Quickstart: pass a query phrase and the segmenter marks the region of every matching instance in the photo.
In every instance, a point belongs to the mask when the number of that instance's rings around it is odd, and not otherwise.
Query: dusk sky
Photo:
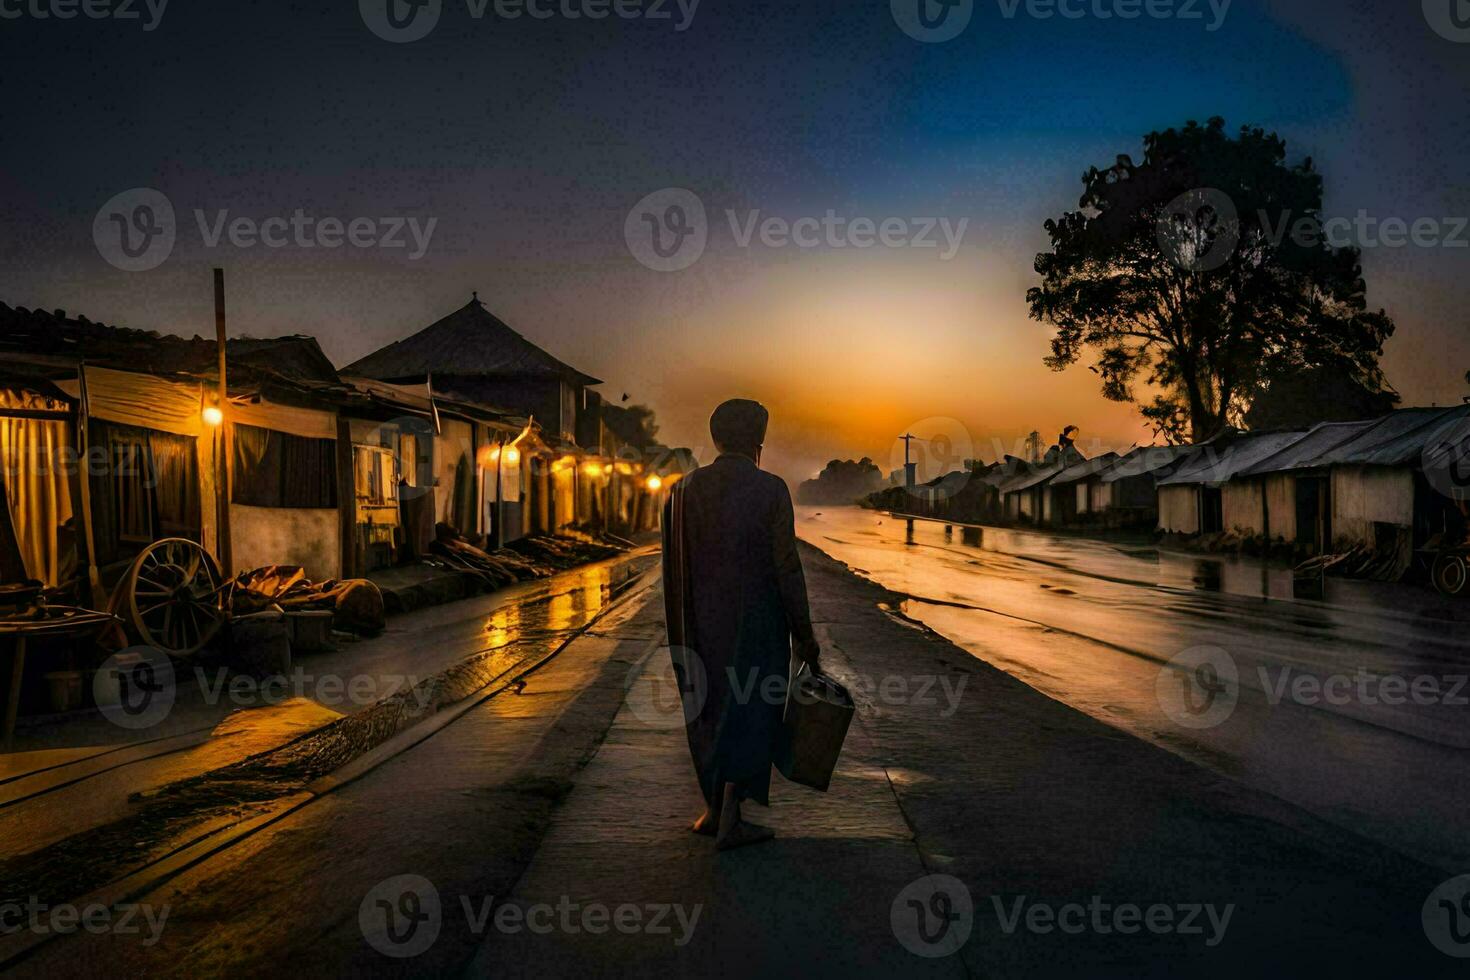
[[[896,437],[927,418],[955,419],[987,460],[1037,428],[1049,441],[1068,422],[1109,449],[1151,439],[1134,406],[1105,401],[1084,364],[1056,374],[1043,365],[1049,330],[1028,318],[1024,299],[1046,220],[1076,206],[1083,170],[1141,150],[1145,132],[1215,116],[1280,132],[1293,162],[1309,154],[1325,176],[1327,214],[1442,222],[1445,244],[1365,248],[1368,299],[1398,321],[1383,366],[1407,405],[1459,402],[1470,365],[1470,178],[1470,47],[1431,28],[1434,4],[1370,1],[1189,3],[1199,18],[1099,19],[1092,1],[1073,0],[1078,19],[1033,17],[1025,3],[976,0],[968,27],[952,41],[924,44],[901,30],[887,0],[666,3],[667,19],[507,19],[448,0],[428,36],[403,44],[377,37],[357,3],[169,3],[158,18],[139,0],[139,19],[38,17],[51,0],[0,0],[3,233],[0,237],[0,301],[187,335],[213,330],[210,266],[226,267],[231,334],[314,333],[339,366],[419,329],[479,294],[486,306],[538,345],[657,410],[665,442],[704,448],[709,410],[728,396],[758,397],[773,411],[767,461],[788,479],[808,478],[830,457],[871,455],[888,470]],[[674,273],[646,268],[629,249],[624,223],[639,200],[668,187],[692,191],[708,213],[708,247],[695,263]],[[109,264],[94,241],[93,222],[106,201],[136,187],[161,191],[177,215],[176,243],[161,265],[134,273]],[[299,209],[314,218],[412,221],[427,241],[403,247],[208,242],[219,222],[289,218]],[[740,243],[751,218],[822,219],[830,210],[843,219],[934,224],[938,248]],[[940,228],[965,231],[952,258]]]

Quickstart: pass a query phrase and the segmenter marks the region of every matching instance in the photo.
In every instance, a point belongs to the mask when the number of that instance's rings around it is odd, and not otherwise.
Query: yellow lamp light
[[[649,476],[646,481],[646,485],[649,491],[656,492],[661,489],[663,482],[659,475],[654,474]]]
[[[207,425],[214,426],[219,426],[223,420],[223,415],[222,411],[218,406],[212,405],[203,407],[202,418]]]
[[[584,465],[584,472],[590,476],[599,477],[603,475],[603,468],[598,462],[589,462]]]
[[[509,465],[513,466],[518,464],[520,460],[520,452],[513,445],[506,448],[503,454],[504,461]]]

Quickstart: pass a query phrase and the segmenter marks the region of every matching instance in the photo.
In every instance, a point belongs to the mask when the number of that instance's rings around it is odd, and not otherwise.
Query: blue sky
[[[338,362],[349,361],[462,305],[473,289],[522,333],[658,409],[671,438],[697,443],[708,408],[732,387],[750,389],[793,422],[781,464],[796,476],[831,454],[884,454],[907,418],[954,417],[986,439],[1074,423],[1114,444],[1140,437],[1132,409],[1103,402],[1085,369],[1057,376],[1041,367],[1047,332],[1026,319],[1023,299],[1045,220],[1075,205],[1083,170],[1140,150],[1144,132],[1215,115],[1280,131],[1294,159],[1310,153],[1327,179],[1328,211],[1416,217],[1468,214],[1470,47],[1432,32],[1417,4],[1234,1],[1218,31],[1199,21],[1005,18],[999,1],[977,2],[968,29],[949,43],[921,44],[900,31],[885,2],[703,0],[685,32],[665,21],[472,20],[461,0],[448,0],[438,25],[423,41],[390,45],[371,34],[353,3],[170,5],[154,31],[115,21],[0,20],[0,77],[7,89],[0,156],[0,300],[188,334],[210,329],[209,266],[226,266],[237,333],[315,332]],[[1466,250],[1409,248],[1367,254],[1368,294],[1401,324],[1384,363],[1409,402],[1458,399],[1470,360]],[[797,218],[832,210],[865,217],[936,215],[969,222],[963,254],[941,267],[910,254],[738,249],[720,229],[726,210]],[[298,209],[335,216],[400,214],[437,219],[431,248],[420,260],[387,250],[205,247],[192,212],[261,218]],[[685,273],[654,273],[632,261],[622,235],[627,210],[644,195],[670,185],[695,191],[713,217],[709,253]],[[133,186],[162,190],[180,215],[180,240],[163,266],[135,274],[108,266],[92,242],[92,220],[104,200]],[[803,373],[764,370],[784,350],[802,351]],[[837,392],[865,400],[858,427]],[[884,367],[897,363],[908,378],[885,383]],[[884,331],[905,341],[896,359]]]

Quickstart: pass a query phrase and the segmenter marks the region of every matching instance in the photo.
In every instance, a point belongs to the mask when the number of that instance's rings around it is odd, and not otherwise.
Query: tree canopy
[[[1322,181],[1310,158],[1288,165],[1284,139],[1247,126],[1232,138],[1219,118],[1146,135],[1142,163],[1122,154],[1110,168],[1087,170],[1078,209],[1045,223],[1052,249],[1035,257],[1041,283],[1027,291],[1030,316],[1055,328],[1046,364],[1060,372],[1091,351],[1107,399],[1130,402],[1140,379],[1157,393],[1141,410],[1157,431],[1173,441],[1203,441],[1230,425],[1243,425],[1250,402],[1280,379],[1318,370],[1340,373],[1372,393],[1388,388],[1377,361],[1395,326],[1385,312],[1367,310],[1358,247],[1330,245],[1321,231]]]
[[[1371,390],[1350,374],[1328,368],[1317,368],[1275,379],[1252,399],[1244,418],[1247,427],[1256,430],[1303,428],[1319,422],[1352,421],[1377,417],[1393,409],[1400,402],[1400,395],[1389,389]]]
[[[879,488],[883,481],[881,470],[870,458],[865,457],[858,461],[834,459],[828,462],[816,479],[803,482],[798,488],[797,500],[800,504],[845,504],[854,502]]]
[[[630,446],[641,449],[656,445],[659,428],[653,410],[645,405],[635,404],[624,407],[604,402],[602,408],[602,416],[605,423],[618,437]]]

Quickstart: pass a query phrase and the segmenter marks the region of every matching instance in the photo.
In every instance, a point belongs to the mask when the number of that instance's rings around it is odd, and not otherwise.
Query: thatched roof
[[[468,304],[407,338],[390,344],[342,369],[344,374],[387,380],[420,379],[427,375],[560,378],[576,385],[595,385],[600,381],[573,368],[529,341],[488,311],[476,297]]]

